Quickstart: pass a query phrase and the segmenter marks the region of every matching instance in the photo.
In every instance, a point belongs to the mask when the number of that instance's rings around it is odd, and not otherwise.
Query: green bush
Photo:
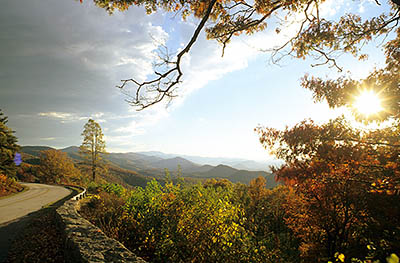
[[[151,262],[291,262],[287,259],[296,259],[297,244],[290,235],[290,231],[286,227],[285,232],[277,233],[282,229],[272,226],[282,219],[284,212],[280,212],[278,216],[271,216],[274,211],[281,209],[279,202],[273,199],[282,197],[277,192],[285,193],[280,190],[264,196],[264,203],[270,201],[271,205],[262,216],[254,214],[257,208],[248,193],[249,187],[240,184],[235,185],[225,180],[211,180],[202,185],[175,185],[168,183],[163,186],[153,179],[145,188],[139,188],[127,193],[121,186],[113,184],[102,185],[103,191],[99,195],[95,195],[83,209],[91,221],[95,223],[111,236],[116,237],[135,253]],[[262,225],[269,226],[264,228],[258,228]]]

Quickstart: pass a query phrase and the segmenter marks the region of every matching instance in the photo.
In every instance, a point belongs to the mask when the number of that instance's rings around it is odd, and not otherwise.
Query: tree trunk
[[[93,166],[92,171],[92,177],[94,183],[95,180],[95,169]]]

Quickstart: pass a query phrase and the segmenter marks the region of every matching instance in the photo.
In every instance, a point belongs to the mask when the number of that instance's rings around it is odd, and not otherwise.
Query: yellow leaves
[[[387,263],[399,263],[399,258],[396,254],[392,253],[391,255],[386,258]]]
[[[340,255],[339,253],[337,257],[340,262],[344,262],[345,258],[344,254],[340,253]]]
[[[97,194],[89,196],[90,199],[100,200],[102,198],[98,195]]]
[[[69,180],[79,178],[80,172],[75,166],[72,160],[68,157],[66,153],[58,150],[49,149],[51,150],[42,151],[40,158],[40,165],[38,171],[41,182],[50,183],[57,182],[60,180],[64,182],[68,182]]]

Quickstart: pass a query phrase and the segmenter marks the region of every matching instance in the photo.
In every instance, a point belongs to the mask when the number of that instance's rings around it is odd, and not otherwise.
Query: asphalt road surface
[[[5,261],[7,254],[12,242],[25,227],[28,223],[42,207],[55,202],[65,197],[72,192],[64,187],[30,183],[21,183],[25,186],[29,187],[29,189],[21,193],[16,194],[12,196],[0,199],[0,262]]]
[[[59,186],[53,186],[40,184],[28,183],[23,183],[23,185],[30,188],[26,191],[22,192],[6,198],[0,199],[0,224],[8,222],[26,215],[32,212],[36,211],[40,209],[44,206],[48,204],[56,201],[70,194],[71,191],[63,187]]]

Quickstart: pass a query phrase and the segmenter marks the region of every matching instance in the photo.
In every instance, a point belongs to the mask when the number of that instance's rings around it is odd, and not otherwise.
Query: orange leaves
[[[75,166],[72,160],[68,157],[66,153],[58,150],[47,150],[41,152],[40,161],[40,165],[38,169],[38,175],[41,181],[45,183],[58,183],[62,182],[66,183],[80,179],[80,172]]]
[[[287,224],[302,241],[300,248],[304,256],[316,257],[323,251],[329,251],[327,256],[336,252],[331,248],[357,246],[358,238],[363,234],[357,230],[368,226],[368,221],[371,216],[370,211],[366,209],[367,199],[371,197],[371,193],[378,193],[387,197],[400,192],[400,182],[398,138],[393,127],[384,132],[361,132],[351,127],[346,120],[340,118],[321,125],[317,125],[311,121],[305,121],[281,131],[269,128],[257,128],[260,138],[260,142],[269,149],[273,149],[275,156],[284,160],[286,164],[273,171],[280,180],[294,189],[299,199],[293,198],[287,201],[287,210],[290,216],[286,220]],[[333,240],[328,238],[339,235],[341,240]],[[343,233],[354,233],[349,235]]]
[[[0,197],[3,196],[4,196],[21,191],[23,189],[22,185],[21,185],[13,179],[6,176],[2,174],[0,174]]]
[[[201,17],[204,13],[206,10],[208,6],[206,2],[202,1],[198,2],[190,8],[192,8],[192,11],[194,11],[194,15],[197,17]]]

